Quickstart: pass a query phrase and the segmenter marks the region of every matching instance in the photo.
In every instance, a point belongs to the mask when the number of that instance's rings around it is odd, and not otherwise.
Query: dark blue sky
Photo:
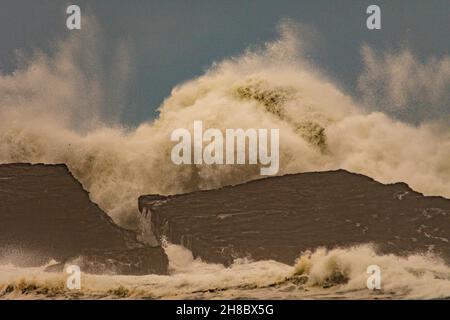
[[[65,10],[68,4],[79,4],[83,14],[89,12],[98,19],[107,46],[115,47],[121,39],[126,39],[130,45],[135,72],[133,76],[123,118],[125,123],[134,124],[156,116],[155,110],[176,84],[202,73],[213,62],[240,53],[247,47],[260,44],[276,37],[276,27],[282,19],[289,18],[296,22],[313,27],[319,37],[316,43],[316,48],[311,57],[349,92],[355,91],[355,81],[362,68],[359,50],[362,44],[366,43],[378,50],[391,50],[406,46],[423,59],[433,56],[442,56],[450,52],[450,0],[343,1],[327,0],[236,1],[192,0],[179,1],[135,0],[128,1],[120,0],[61,1],[53,0],[2,0],[0,6],[0,67],[3,72],[11,72],[16,66],[14,57],[16,48],[26,52],[36,47],[48,52],[55,40],[67,37],[69,32],[65,26]],[[371,4],[378,4],[382,10],[382,31],[370,31],[366,29],[366,7]]]

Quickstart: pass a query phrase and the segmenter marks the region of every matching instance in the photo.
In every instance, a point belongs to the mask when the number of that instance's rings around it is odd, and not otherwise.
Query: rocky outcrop
[[[440,197],[427,197],[413,190],[403,183],[385,185],[365,176],[338,169],[338,171],[306,173],[267,178],[214,190],[171,196],[152,195],[139,197],[139,209],[152,225],[152,229],[158,238],[166,237],[170,242],[183,245],[192,251],[195,257],[200,257],[206,261],[229,265],[236,258],[248,258],[256,260],[271,259],[292,264],[302,251],[323,246],[328,248],[349,246],[366,243],[377,245],[379,252],[402,254],[433,251],[450,262],[450,200]]]
[[[52,259],[61,263],[49,269],[54,270],[61,269],[64,263],[77,262],[83,272],[92,273],[145,274],[155,273],[164,275],[167,271],[168,260],[161,246],[150,247],[137,240],[135,233],[117,226],[108,215],[89,199],[89,195],[72,175],[65,165],[0,164],[0,263],[13,263],[20,266],[37,266],[45,264]]]

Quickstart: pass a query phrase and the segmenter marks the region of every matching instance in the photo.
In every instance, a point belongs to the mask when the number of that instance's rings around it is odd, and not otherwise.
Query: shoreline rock
[[[164,250],[159,246],[148,246],[138,240],[134,232],[120,227],[89,198],[89,194],[73,176],[65,165],[23,164],[0,164],[0,264],[11,263],[21,267],[42,266],[54,258],[62,267],[64,263],[79,261],[82,272],[91,273],[110,273],[139,275],[144,274],[167,274],[168,260]],[[47,270],[56,270],[61,267],[51,266]]]
[[[406,183],[383,184],[363,175],[338,170],[323,172],[313,172],[265,178],[238,185],[217,189],[170,196],[155,195],[141,196],[139,200],[139,209],[151,227],[157,238],[166,237],[169,242],[182,245],[192,251],[194,256],[208,262],[230,265],[237,258],[248,258],[254,260],[266,260],[271,259],[292,265],[301,252],[322,247],[331,248],[370,243],[375,245],[380,253],[392,253],[400,255],[433,252],[450,262],[450,242],[448,231],[450,227],[450,200],[442,197],[428,197],[414,191]]]

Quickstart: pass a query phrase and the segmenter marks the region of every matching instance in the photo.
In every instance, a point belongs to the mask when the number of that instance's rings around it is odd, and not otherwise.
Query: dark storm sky
[[[16,66],[14,56],[16,49],[29,51],[33,48],[48,50],[54,41],[68,36],[69,32],[65,26],[65,9],[70,4],[78,4],[84,13],[91,12],[98,20],[107,44],[113,46],[121,39],[126,38],[132,47],[132,56],[135,72],[133,76],[123,118],[125,123],[134,124],[156,116],[155,110],[176,84],[200,74],[213,62],[240,53],[249,46],[260,44],[276,37],[276,25],[285,17],[315,29],[319,37],[313,59],[329,74],[351,93],[354,89],[356,79],[362,67],[359,50],[362,44],[366,43],[378,50],[394,49],[406,45],[423,59],[433,56],[442,56],[450,52],[450,0],[392,0],[388,1],[284,0],[278,1],[260,0],[256,1],[172,0],[167,1],[151,0],[92,0],[88,1],[26,0],[0,0],[0,69],[5,73],[13,71]],[[382,10],[382,31],[370,31],[366,29],[366,7],[371,4],[378,4]]]

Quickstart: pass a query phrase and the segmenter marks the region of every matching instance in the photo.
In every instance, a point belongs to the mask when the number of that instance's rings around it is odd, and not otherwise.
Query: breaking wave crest
[[[400,121],[366,106],[367,101],[374,101],[375,90],[370,89],[371,82],[390,81],[391,74],[371,74],[377,68],[372,58],[359,83],[372,99],[359,99],[348,95],[304,58],[303,44],[295,27],[285,24],[280,27],[280,38],[257,49],[215,64],[202,76],[177,86],[159,108],[159,117],[133,128],[124,127],[105,115],[115,114],[111,101],[122,100],[105,96],[104,79],[96,61],[97,48],[94,34],[87,32],[59,44],[57,52],[51,57],[40,54],[11,74],[0,74],[0,162],[65,163],[90,193],[91,197],[118,223],[125,226],[137,226],[137,197],[148,193],[173,194],[234,184],[261,177],[257,166],[207,166],[203,165],[177,166],[170,161],[171,147],[170,134],[176,128],[187,128],[191,130],[194,120],[202,120],[205,127],[224,128],[280,128],[280,174],[327,170],[342,168],[367,175],[383,183],[402,181],[419,191],[429,195],[450,196],[450,130],[446,123],[430,122],[413,125]],[[53,298],[160,298],[207,297],[232,298],[242,297],[277,298],[358,297],[441,298],[450,297],[450,268],[436,258],[416,255],[405,257],[378,254],[369,246],[307,252],[299,258],[294,267],[273,261],[237,261],[229,268],[192,259],[191,252],[178,246],[168,245],[166,251],[170,259],[171,276],[107,276],[83,275],[81,292],[66,291],[64,274],[45,273],[42,268],[19,269],[11,266],[0,266],[0,298],[34,298],[43,296]],[[380,265],[382,272],[382,291],[372,292],[366,289],[366,267],[371,264]],[[440,92],[449,84],[448,58],[427,69],[438,70]],[[126,66],[116,65],[114,74],[117,86],[127,81],[128,74]],[[395,97],[402,97],[402,111],[410,100],[405,95],[412,89],[409,85],[405,91],[400,87],[395,88]],[[419,83],[422,104],[427,98],[429,88]],[[398,59],[386,55],[390,70],[396,70]],[[121,65],[126,54],[121,46],[119,54]],[[420,74],[420,64],[414,62],[414,72]]]
[[[261,48],[215,64],[202,76],[177,86],[159,108],[160,114],[157,119],[143,123],[136,128],[127,128],[110,121],[103,121],[101,115],[105,110],[105,91],[95,66],[95,37],[91,34],[75,37],[61,43],[57,52],[51,58],[40,54],[30,62],[13,73],[0,75],[0,162],[65,163],[90,193],[92,198],[121,225],[132,226],[136,223],[138,195],[151,193],[170,194],[217,187],[241,182],[260,177],[256,166],[206,166],[202,165],[176,166],[170,161],[170,133],[177,128],[192,128],[193,120],[202,120],[205,127],[224,128],[280,128],[280,174],[327,170],[342,168],[370,176],[384,183],[400,181],[407,182],[412,188],[427,194],[450,196],[450,131],[447,126],[435,123],[412,125],[395,120],[380,112],[367,112],[355,99],[344,93],[315,67],[302,58],[303,45],[295,28],[286,24],[280,27],[280,39],[266,44]],[[126,82],[126,72],[116,72],[117,83]]]
[[[74,298],[94,298],[98,299],[137,298],[177,299],[188,298],[264,298],[268,299],[329,298],[360,298],[364,299],[381,298],[450,298],[450,268],[435,258],[416,255],[405,257],[398,257],[391,255],[376,255],[372,247],[364,246],[331,250],[319,249],[314,252],[306,253],[299,258],[295,266],[290,266],[274,261],[263,261],[255,262],[239,260],[227,269],[221,265],[209,264],[193,259],[189,251],[180,246],[168,245],[166,251],[169,257],[171,274],[167,276],[133,276],[83,275],[81,281],[81,290],[70,291],[65,288],[65,274],[47,273],[41,268],[18,269],[10,266],[0,266],[0,299],[11,299],[24,298],[35,299],[44,297],[57,299]],[[366,284],[367,276],[366,269],[369,264],[378,264],[382,271],[381,290],[373,291],[367,289]]]

